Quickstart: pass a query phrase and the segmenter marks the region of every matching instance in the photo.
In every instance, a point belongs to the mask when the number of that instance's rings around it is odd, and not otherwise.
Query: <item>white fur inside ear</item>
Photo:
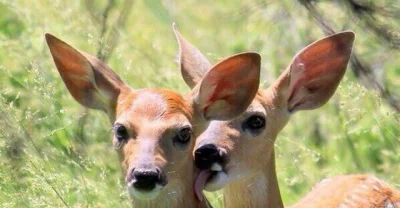
[[[211,105],[207,107],[204,113],[204,117],[207,119],[217,119],[217,120],[226,118],[228,115],[230,111],[228,102],[224,100],[216,100],[218,101],[214,101]]]

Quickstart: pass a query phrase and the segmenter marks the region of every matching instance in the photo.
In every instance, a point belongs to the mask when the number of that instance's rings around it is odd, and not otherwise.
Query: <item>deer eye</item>
[[[245,130],[249,130],[253,133],[259,133],[265,126],[265,119],[263,116],[257,115],[251,115],[243,124],[243,129]]]
[[[120,124],[115,124],[114,127],[116,141],[115,142],[115,148],[118,149],[129,137],[128,131],[125,126],[124,126]]]
[[[192,134],[191,128],[189,127],[185,127],[181,129],[177,132],[177,133],[173,139],[173,142],[174,146],[182,147],[186,147],[186,146],[189,142],[191,138]]]
[[[177,136],[178,136],[179,141],[183,143],[187,143],[190,140],[191,136],[191,129],[187,127],[188,128],[184,128],[180,130]]]

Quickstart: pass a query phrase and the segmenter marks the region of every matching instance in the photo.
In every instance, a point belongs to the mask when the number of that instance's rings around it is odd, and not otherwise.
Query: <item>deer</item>
[[[295,204],[291,206],[291,208],[320,207],[329,207],[358,208],[368,207],[375,208],[395,208],[400,207],[400,192],[396,190],[377,177],[370,175],[355,174],[353,175],[342,175],[324,179],[313,188],[311,192],[307,193],[307,195]]]
[[[269,207],[278,208],[283,206],[276,173],[274,143],[278,134],[288,122],[292,114],[298,111],[317,109],[326,103],[334,93],[345,73],[352,49],[355,34],[350,31],[344,31],[316,41],[306,47],[295,55],[288,67],[282,73],[275,82],[266,89],[259,89],[253,101],[244,113],[235,119],[224,121],[211,121],[206,129],[197,137],[194,152],[195,164],[201,170],[195,182],[195,191],[200,197],[202,190],[213,191],[222,189],[225,207],[233,208],[254,207]],[[395,201],[400,206],[400,198],[398,193],[373,176],[363,175],[339,176],[331,179],[329,185],[319,185],[302,200],[292,207],[298,208],[325,207],[370,207]],[[186,84],[191,88],[195,87],[197,83],[210,67],[209,62],[201,52],[175,31],[180,47],[193,48],[192,56],[182,57],[181,63],[191,63],[193,64],[181,67],[181,74]],[[358,193],[364,197],[363,201],[351,200]],[[326,197],[333,193],[337,193],[336,197]],[[356,184],[363,188],[357,189]],[[378,198],[382,201],[374,200]]]
[[[45,38],[56,67],[67,89],[74,99],[81,105],[88,108],[104,112],[108,117],[113,129],[112,146],[117,151],[127,190],[129,194],[132,206],[144,208],[157,207],[192,207],[196,208],[210,207],[206,200],[198,200],[194,193],[194,182],[198,172],[194,164],[193,151],[196,136],[205,130],[209,122],[213,120],[227,120],[235,118],[245,111],[252,101],[258,90],[261,58],[259,54],[252,52],[245,52],[228,57],[210,68],[207,66],[208,72],[199,80],[195,80],[198,84],[191,92],[184,96],[172,90],[155,88],[133,89],[128,85],[107,65],[92,55],[78,50],[51,34],[46,33]],[[191,56],[192,49],[182,47],[179,53],[181,57]],[[184,61],[184,66],[192,64]]]

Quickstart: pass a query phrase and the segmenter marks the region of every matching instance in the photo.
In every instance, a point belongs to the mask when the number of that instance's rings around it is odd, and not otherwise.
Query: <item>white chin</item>
[[[162,187],[158,185],[152,190],[150,191],[141,191],[134,188],[130,186],[129,185],[128,189],[130,196],[136,199],[141,200],[150,200],[156,197],[159,193]]]
[[[223,188],[228,182],[228,177],[227,173],[223,172],[224,171],[220,171],[215,175],[213,177],[210,181],[207,182],[204,189],[207,191],[211,191],[211,192],[219,190]]]

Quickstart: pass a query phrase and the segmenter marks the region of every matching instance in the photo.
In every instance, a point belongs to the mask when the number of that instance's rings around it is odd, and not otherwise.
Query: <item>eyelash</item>
[[[129,133],[125,126],[124,126],[121,124],[115,124],[113,128],[114,132],[114,136],[116,139],[116,143],[115,141],[114,147],[115,149],[119,149],[129,137]]]
[[[265,129],[266,124],[266,120],[264,116],[258,115],[251,115],[243,122],[242,127],[245,132],[247,130],[253,134],[257,134],[261,132],[264,128]]]

